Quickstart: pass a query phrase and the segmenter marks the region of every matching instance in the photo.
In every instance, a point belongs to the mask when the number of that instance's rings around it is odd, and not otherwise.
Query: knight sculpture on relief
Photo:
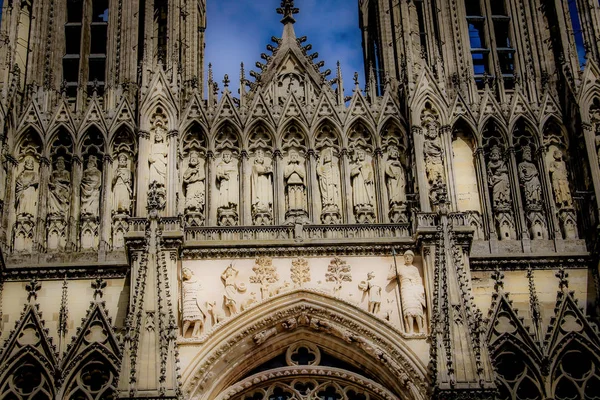
[[[415,321],[417,325],[417,333],[425,333],[425,315],[424,311],[426,306],[424,285],[419,271],[417,267],[413,265],[414,257],[414,253],[409,250],[404,253],[404,265],[401,265],[396,271],[393,265],[388,276],[388,280],[399,279],[402,310],[407,333],[415,333],[414,328]]]
[[[368,299],[368,311],[374,314],[378,314],[381,306],[382,288],[378,285],[373,282],[375,276],[374,272],[368,272],[366,281],[361,281],[358,287],[361,291],[365,293]]]
[[[157,121],[155,125],[154,134],[154,141],[151,148],[151,153],[149,157],[149,163],[150,169],[149,178],[149,183],[156,181],[159,187],[165,186],[166,180],[168,151],[166,141],[166,130],[160,121]]]
[[[191,151],[189,155],[188,166],[183,175],[183,191],[185,198],[185,212],[203,212],[205,205],[205,179],[204,160],[199,155],[198,151]]]
[[[23,169],[17,177],[16,180],[15,196],[16,216],[28,216],[32,217],[36,215],[38,197],[37,192],[39,184],[39,175],[34,169],[35,165],[33,156],[26,156],[23,161]]]
[[[202,303],[199,297],[199,291],[201,290],[201,286],[197,279],[189,268],[183,268],[182,273],[182,295],[183,299],[182,310],[182,315],[183,325],[182,334],[184,337],[189,327],[193,325],[192,337],[198,337],[204,326],[207,315],[207,311],[202,307]]]
[[[102,183],[102,173],[97,166],[97,157],[94,155],[90,155],[88,159],[86,168],[83,173],[81,184],[81,214],[93,217],[98,217],[99,213],[100,197],[100,190]]]
[[[48,203],[49,215],[65,218],[69,211],[71,188],[71,175],[66,169],[64,157],[60,156],[56,160],[55,168],[50,177],[49,184]]]
[[[117,166],[112,180],[113,202],[113,212],[119,214],[129,214],[130,210],[132,195],[132,173],[129,167],[129,160],[126,153],[120,153],[118,156]]]
[[[225,292],[224,295],[224,302],[231,315],[237,314],[238,310],[237,303],[238,305],[237,296],[238,292],[243,294],[246,290],[246,286],[242,283],[238,283],[238,277],[239,271],[230,264],[222,274],[221,279],[223,283]]]
[[[218,192],[217,208],[228,209],[236,209],[239,201],[239,182],[238,161],[233,156],[231,150],[226,150],[222,152],[222,157],[216,168],[216,177]]]
[[[272,209],[273,199],[273,170],[271,158],[265,157],[263,149],[258,149],[255,154],[255,158],[252,165],[251,180],[252,209],[253,213],[270,213]]]
[[[537,210],[541,208],[542,202],[542,193],[538,170],[536,165],[532,161],[531,148],[528,146],[523,147],[522,160],[518,167],[518,171],[522,186],[524,190],[525,198],[525,202],[528,210]]]

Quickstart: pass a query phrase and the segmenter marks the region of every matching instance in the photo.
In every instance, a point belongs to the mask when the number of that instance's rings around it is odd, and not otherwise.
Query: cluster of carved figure
[[[197,337],[202,334],[209,320],[213,327],[226,319],[257,304],[262,301],[290,290],[302,288],[311,279],[310,268],[307,260],[303,258],[293,260],[290,272],[293,286],[287,281],[278,286],[279,276],[271,258],[266,257],[258,257],[253,268],[254,275],[248,281],[259,285],[260,300],[258,300],[255,291],[246,296],[247,286],[238,278],[239,270],[229,264],[220,277],[225,288],[221,302],[207,300],[203,294],[203,288],[191,269],[185,267],[182,271],[182,292],[181,314],[183,323],[182,336],[186,336],[188,330],[192,328],[191,337]],[[413,265],[414,255],[412,251],[408,251],[404,254],[405,263],[397,268],[392,266],[386,280],[399,283],[403,317],[406,333],[425,333],[425,292],[422,278],[417,267]],[[374,272],[368,272],[366,280],[359,282],[358,289],[366,295],[368,312],[389,319],[393,309],[381,311],[382,287],[373,282]],[[345,282],[352,282],[351,267],[346,261],[336,257],[332,259],[325,274],[325,281],[333,283],[332,295],[339,296]]]

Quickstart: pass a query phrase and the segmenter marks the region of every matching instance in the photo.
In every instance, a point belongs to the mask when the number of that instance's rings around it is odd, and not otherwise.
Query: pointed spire
[[[281,23],[285,25],[289,24],[293,24],[296,22],[293,16],[299,12],[299,8],[294,8],[294,0],[282,0],[280,8],[276,9],[277,13],[283,15],[283,20],[282,18]]]
[[[212,63],[208,63],[208,80],[207,84],[208,94],[208,101],[209,105],[212,105],[216,103],[216,99],[214,93],[214,87],[216,83],[217,82],[214,82],[213,76]]]
[[[245,107],[246,84],[245,72],[244,65],[243,61],[240,65],[240,82],[239,89],[240,103],[240,107]]]
[[[344,94],[344,90],[342,74],[340,61],[337,61],[336,81],[337,83],[337,92],[338,104],[343,106],[345,97]]]

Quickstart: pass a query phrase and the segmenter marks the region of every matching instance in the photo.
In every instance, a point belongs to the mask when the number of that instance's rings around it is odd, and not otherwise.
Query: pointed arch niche
[[[477,142],[472,130],[465,121],[459,119],[453,127],[452,132],[452,167],[454,182],[454,189],[453,194],[455,198],[456,210],[460,212],[465,212],[469,217],[469,225],[473,227],[476,239],[484,239],[483,229],[482,206],[479,176],[477,166],[477,158],[476,154],[477,146]]]
[[[188,398],[219,400],[329,398],[342,400],[369,399],[391,399],[413,400],[426,398],[428,383],[426,379],[426,366],[416,356],[402,336],[390,326],[379,323],[367,312],[323,294],[302,290],[271,299],[233,317],[206,338],[201,346],[180,343],[180,355],[190,361],[182,376],[184,396]]]
[[[185,215],[185,219],[187,226],[204,226],[206,215],[206,203],[207,195],[206,178],[208,174],[207,168],[208,142],[207,136],[205,131],[200,124],[194,122],[183,136],[181,143],[181,159],[180,161],[182,200],[179,205],[180,213]]]

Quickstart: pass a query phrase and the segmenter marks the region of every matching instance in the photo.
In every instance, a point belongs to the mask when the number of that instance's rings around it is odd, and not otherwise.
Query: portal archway
[[[410,400],[425,399],[428,383],[423,354],[429,351],[425,339],[406,336],[391,325],[377,318],[352,304],[312,290],[298,289],[272,298],[218,325],[199,342],[189,342],[190,347],[198,350],[183,372],[183,388],[187,397],[194,399],[287,399],[318,399],[322,390],[330,390],[332,399],[346,400],[363,399],[397,399]],[[317,364],[294,365],[288,353],[299,346],[311,349],[319,355]],[[292,395],[283,394],[272,397],[275,389]]]

